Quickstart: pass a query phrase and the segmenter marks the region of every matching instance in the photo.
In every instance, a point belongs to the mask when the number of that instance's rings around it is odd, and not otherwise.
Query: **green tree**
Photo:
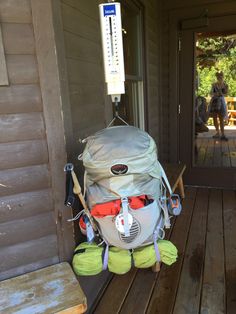
[[[199,38],[197,42],[197,68],[199,83],[198,87],[197,94],[205,97],[209,96],[211,88],[211,84],[216,81],[215,73],[221,70],[224,74],[224,78],[229,87],[229,96],[236,97],[236,40],[235,36],[230,36],[226,37],[217,37]]]

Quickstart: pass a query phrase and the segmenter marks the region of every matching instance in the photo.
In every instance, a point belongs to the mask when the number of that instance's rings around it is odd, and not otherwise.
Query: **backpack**
[[[202,123],[206,124],[208,120],[209,116],[207,105],[206,98],[201,96],[197,96],[195,102],[195,119],[196,123]]]
[[[168,211],[175,214],[179,214],[181,209],[177,196],[172,194],[171,188],[164,171],[157,157],[157,150],[155,142],[149,134],[133,126],[114,126],[99,131],[86,139],[86,145],[84,151],[79,157],[83,162],[85,170],[85,178],[84,183],[86,200],[91,214],[97,225],[101,237],[108,246],[114,246],[123,249],[132,249],[152,243],[156,243],[156,239],[164,239],[164,227],[170,228],[170,219]],[[171,198],[166,197],[167,190]],[[178,204],[176,207],[176,200]]]

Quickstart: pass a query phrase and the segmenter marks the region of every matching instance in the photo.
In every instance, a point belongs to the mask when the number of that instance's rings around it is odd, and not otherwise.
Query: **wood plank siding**
[[[0,84],[1,86],[8,85],[9,83],[7,70],[6,65],[6,61],[5,54],[4,50],[2,37],[1,24],[0,25]]]
[[[42,97],[42,79],[39,74],[38,64],[40,60],[36,50],[35,38],[36,32],[32,17],[31,0],[7,0],[0,2],[0,19],[9,85],[0,87],[0,222],[0,280],[22,274],[57,262],[61,259],[58,238],[58,234],[56,222],[57,218],[55,211],[55,196],[51,169],[50,150],[48,139],[49,132],[45,118],[44,101]]]
[[[183,202],[183,210],[181,214],[176,220],[169,235],[170,239],[178,249],[178,261],[171,266],[162,265],[160,273],[154,273],[149,269],[133,269],[124,275],[114,275],[103,294],[97,301],[90,313],[125,313],[169,314],[173,313],[178,314],[208,313],[235,314],[235,265],[236,261],[235,250],[235,234],[236,212],[235,208],[236,196],[235,191],[188,187],[186,191],[186,197]]]
[[[72,128],[72,144],[68,149],[73,162],[82,172],[81,164],[78,164],[77,156],[83,150],[83,146],[79,144],[79,139],[82,139],[100,129],[105,127],[105,105],[106,101],[104,92],[105,90],[101,43],[100,38],[99,12],[98,7],[99,1],[91,1],[61,0],[61,11],[62,19],[63,37],[65,48],[65,56],[68,80],[69,105],[70,121]]]

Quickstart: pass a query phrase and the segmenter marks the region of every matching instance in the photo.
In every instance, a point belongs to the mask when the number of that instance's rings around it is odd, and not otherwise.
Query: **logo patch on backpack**
[[[123,164],[115,164],[117,165],[113,165],[111,168],[111,172],[115,175],[121,175],[126,174],[128,170],[128,166]]]

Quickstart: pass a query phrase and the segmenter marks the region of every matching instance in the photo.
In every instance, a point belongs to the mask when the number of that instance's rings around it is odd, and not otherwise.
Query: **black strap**
[[[74,202],[75,200],[75,196],[73,192],[73,188],[74,186],[72,176],[70,171],[67,171],[66,174],[66,192],[64,204],[69,207],[73,207]]]
[[[133,254],[133,249],[128,250],[130,251],[131,257],[131,267],[135,267],[135,264]]]
[[[66,171],[66,178],[65,195],[65,199],[64,204],[69,207],[73,208],[75,210],[79,210],[79,212],[82,208],[78,197],[73,191],[74,185],[72,176],[71,171]]]
[[[84,253],[86,250],[87,249],[78,249],[74,251],[73,255],[80,254]]]

